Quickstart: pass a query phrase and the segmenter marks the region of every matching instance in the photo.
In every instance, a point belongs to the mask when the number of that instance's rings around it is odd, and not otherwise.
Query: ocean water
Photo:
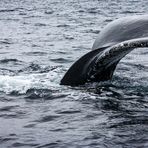
[[[59,83],[62,77],[71,65],[80,57],[91,50],[91,48],[97,36],[102,28],[111,21],[124,16],[148,14],[148,0],[142,0],[141,1],[135,0],[77,0],[16,0],[1,0],[0,3],[0,93],[0,148],[84,148],[148,148],[148,60],[148,48],[136,49],[126,56],[119,64],[113,77],[112,81],[100,83],[93,83],[78,87],[61,86]]]

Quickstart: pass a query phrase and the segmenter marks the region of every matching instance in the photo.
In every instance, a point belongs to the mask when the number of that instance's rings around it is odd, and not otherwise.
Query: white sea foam
[[[60,87],[59,84],[59,83],[61,76],[59,72],[60,72],[60,69],[56,69],[47,73],[33,74],[17,75],[13,76],[5,75],[0,75],[0,91],[7,93],[11,93],[12,91],[16,91],[20,93],[21,94],[26,93],[27,90],[32,88],[43,89],[58,89]]]

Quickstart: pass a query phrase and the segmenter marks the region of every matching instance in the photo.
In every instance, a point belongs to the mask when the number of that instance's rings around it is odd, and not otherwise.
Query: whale
[[[115,71],[117,65],[123,57],[124,57],[133,50],[137,48],[144,48],[148,47],[148,15],[138,15],[134,16],[130,16],[117,19],[111,22],[104,27],[99,33],[90,51],[78,59],[68,70],[61,80],[60,84],[63,85],[75,86],[84,85],[85,83],[96,82],[107,81],[112,79],[114,71]]]

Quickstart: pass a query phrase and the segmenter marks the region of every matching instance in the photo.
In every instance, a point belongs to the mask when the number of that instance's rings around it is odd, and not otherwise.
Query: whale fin
[[[117,44],[111,47],[95,50],[92,51],[88,53],[82,57],[75,63],[72,66],[65,75],[61,81],[61,84],[65,85],[69,85],[73,86],[82,85],[86,83],[87,82],[93,81],[94,82],[105,81],[111,79],[116,66],[123,57],[133,50],[133,49],[138,48],[148,47],[148,38],[137,38],[139,39],[134,39],[125,41]]]
[[[93,50],[89,52],[83,56],[73,64],[70,68],[66,73],[62,79],[60,83],[62,85],[68,85],[73,86],[82,85],[86,82],[87,78],[87,74],[86,72],[90,66],[90,65],[92,62],[95,56],[97,55],[107,48],[108,47],[104,47],[102,48],[98,48],[100,49]]]
[[[106,81],[111,79],[118,63],[120,61],[118,61],[112,64],[106,68],[106,67],[102,65],[102,66],[92,71],[91,72],[87,80],[88,82],[92,82],[90,81],[95,82]]]
[[[94,64],[89,75],[91,77],[88,77],[88,81],[103,81],[110,80],[112,78],[114,71],[115,70],[117,65],[121,59],[134,49],[137,48],[139,48],[148,47],[148,38],[137,38],[139,39],[134,39],[125,41],[117,44],[111,47],[110,47],[103,51],[101,55],[97,56],[96,57]]]

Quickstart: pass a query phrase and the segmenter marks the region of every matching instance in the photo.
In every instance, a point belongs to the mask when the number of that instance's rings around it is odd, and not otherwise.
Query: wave
[[[1,61],[0,59],[0,63],[3,64],[11,62],[17,63],[16,62],[22,63],[20,62],[23,62],[16,59],[2,59]]]

